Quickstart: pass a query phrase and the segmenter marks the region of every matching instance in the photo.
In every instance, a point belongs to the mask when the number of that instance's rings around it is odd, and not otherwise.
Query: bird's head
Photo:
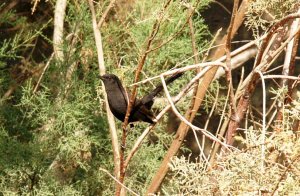
[[[114,86],[120,82],[119,78],[117,76],[113,74],[105,74],[101,76],[100,75],[100,79],[104,82],[104,84],[106,87],[114,85],[112,86]]]

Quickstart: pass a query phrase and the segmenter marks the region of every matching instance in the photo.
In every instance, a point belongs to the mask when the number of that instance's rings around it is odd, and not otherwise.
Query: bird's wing
[[[127,104],[128,105],[129,96],[127,92],[120,81],[121,80],[117,80],[117,84],[118,84],[120,90],[121,90],[123,97],[123,98]]]

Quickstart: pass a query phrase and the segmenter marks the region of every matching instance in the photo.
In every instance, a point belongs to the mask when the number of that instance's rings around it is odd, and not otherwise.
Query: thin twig
[[[215,61],[202,63],[201,63],[190,65],[180,68],[173,69],[165,72],[161,74],[161,75],[165,77],[171,75],[182,72],[185,72],[190,70],[202,68],[216,66],[223,67],[221,68],[226,69],[226,64],[221,62],[218,60]],[[151,77],[142,81],[132,84],[133,86],[148,82],[154,79],[160,78],[160,75],[158,76]]]
[[[259,50],[255,65],[254,67],[256,67],[261,63],[264,52],[269,42],[269,41],[278,28],[283,25],[288,21],[292,19],[299,18],[300,16],[300,14],[290,14],[279,21],[272,26],[266,37],[263,41]]]
[[[271,79],[278,78],[292,80],[300,80],[300,79],[299,75],[298,77],[294,76],[279,75],[266,75],[265,74],[264,79]]]
[[[185,27],[189,22],[189,20],[192,16],[194,13],[195,9],[193,9],[193,10],[188,17],[186,21],[178,31],[176,32],[165,41],[159,45],[155,47],[150,49],[149,47],[149,50],[146,52],[150,53],[148,52],[152,52],[162,47],[170,42],[179,35],[181,34]],[[200,0],[198,0],[195,5],[196,8],[200,2]]]
[[[204,133],[209,131],[203,130],[205,129],[200,129],[200,128],[193,125],[186,119],[182,116],[176,108],[168,90],[164,79],[161,75],[162,86],[163,84],[164,90],[164,91],[168,100],[170,105],[171,105],[172,110],[177,117],[181,120],[185,122],[186,124],[190,126],[194,134],[196,142],[200,151],[202,152],[204,150],[202,149],[197,136],[196,131],[200,131],[207,136],[208,135]],[[206,163],[209,164],[208,160],[205,156],[204,153],[200,153],[203,154],[203,157]],[[196,80],[195,82],[197,82]]]
[[[258,70],[258,74],[259,74],[262,81],[263,98],[263,113],[262,117],[263,119],[262,128],[261,139],[261,143],[264,144],[266,139],[266,90],[264,78],[263,74],[259,71]],[[265,152],[265,145],[262,145],[261,148],[261,167],[262,173],[264,172],[264,168]]]
[[[229,122],[229,118],[225,118],[225,113],[228,106],[227,105],[227,104],[229,100],[229,91],[228,91],[225,102],[220,119],[220,121],[218,126],[217,131],[215,135],[221,140],[221,139],[225,137],[223,137],[226,131],[227,126]],[[212,149],[210,153],[210,163],[212,166],[215,160],[215,156],[217,152],[220,147],[220,145],[218,143],[214,142],[211,147]]]
[[[214,136],[209,132],[205,130],[195,126],[189,122],[186,118],[181,115],[176,108],[173,101],[172,101],[171,97],[166,90],[166,85],[163,79],[162,78],[162,83],[166,94],[171,107],[176,115],[186,124],[191,128],[195,130],[200,131],[206,136],[213,141],[215,141],[218,143],[222,144],[224,147],[229,149],[230,146],[229,146],[222,142]],[[208,71],[207,69],[203,69],[202,71],[198,73],[196,77],[193,78],[187,86],[190,86],[196,82],[204,75],[206,71]],[[162,74],[160,77],[163,78]]]
[[[108,175],[116,182],[121,186],[127,190],[134,195],[138,196],[140,195],[136,193],[127,187],[116,178],[116,177],[109,173],[110,172],[105,169],[101,168],[99,168],[99,170],[104,172]]]
[[[291,168],[296,161],[300,158],[299,154],[298,156],[295,157],[294,160],[292,160],[286,168],[285,170],[278,181],[278,184],[277,182],[276,186],[273,191],[271,195],[274,196],[272,195],[277,195],[276,192],[278,190],[279,186],[282,181],[286,177],[287,173]]]
[[[116,0],[111,0],[109,4],[104,12],[101,17],[98,23],[97,27],[100,29],[104,23],[105,20],[107,16],[110,11],[115,5]]]
[[[216,0],[213,0],[212,3],[215,3],[224,9],[226,13],[227,12],[230,16],[231,15],[231,11],[228,9],[227,9],[225,5],[224,5],[220,2]]]
[[[196,44],[196,39],[194,30],[192,17],[188,17],[190,19],[188,20],[189,24],[190,34],[191,38],[192,48],[194,59],[195,64],[199,63],[199,59],[198,50]],[[194,129],[192,129],[194,136],[200,152],[200,160],[203,158],[205,162],[206,162],[208,166],[209,164],[207,157],[206,157],[204,152],[205,138],[203,134],[203,136],[202,145],[200,145],[197,133],[196,132]],[[193,94],[194,94],[191,106],[195,105],[196,100],[196,96],[197,92],[200,87],[198,83],[200,82],[196,80],[196,84],[193,90]],[[189,11],[188,13],[189,15],[193,14],[194,10],[192,7],[189,7]],[[199,73],[201,70],[199,67],[196,71],[196,73]],[[169,95],[168,93],[167,97]],[[195,112],[197,111],[192,111]]]
[[[238,55],[242,53],[248,49],[255,45],[256,42],[260,40],[260,39],[258,40],[254,40],[244,45],[230,53],[231,57],[233,58]],[[141,85],[139,84],[144,84],[154,79],[156,79],[160,77],[158,76],[154,76],[138,82],[132,84],[129,86]],[[207,66],[207,64],[213,64],[217,62],[222,62],[226,60],[226,55],[222,56],[216,60],[211,62],[205,62],[204,61],[203,66]],[[201,64],[195,64],[193,65],[189,65],[185,66],[185,71],[192,69],[193,69]],[[178,69],[174,69],[175,71],[172,72],[168,74],[169,75],[176,73],[176,71],[178,71]],[[219,78],[223,73],[219,73],[218,76]],[[180,63],[177,65],[181,65],[181,64],[186,61],[184,61]],[[223,44],[221,44],[217,46],[223,46]],[[225,69],[223,69],[223,71],[225,74]],[[222,68],[218,70],[222,70]],[[194,56],[195,55],[191,56],[194,57]],[[234,68],[236,68],[235,65]],[[166,76],[168,76],[167,75],[163,75]],[[263,37],[265,37],[264,35]],[[201,68],[200,66],[199,68]]]
[[[188,17],[188,21],[190,30],[190,34],[191,38],[192,48],[194,59],[195,64],[199,63],[199,57],[198,50],[196,44],[196,40],[194,31],[193,22],[191,17]],[[193,14],[194,11],[193,8],[189,8],[189,15]]]
[[[233,12],[231,17],[230,26],[229,24],[227,35],[225,44],[226,60],[227,69],[225,70],[226,74],[226,79],[229,93],[230,107],[231,118],[237,120],[238,120],[236,114],[237,111],[236,104],[233,87],[232,80],[231,56],[230,54],[231,48],[231,43],[233,24],[237,12],[239,1],[240,0],[234,0]],[[234,136],[231,134],[227,134],[226,137],[226,141],[229,140],[229,141],[233,139],[229,138]]]
[[[54,53],[52,53],[45,66],[43,69],[42,73],[41,74],[35,87],[33,91],[33,94],[35,94],[37,90],[37,88],[38,88],[43,77],[45,73],[45,72],[49,66],[51,61],[52,61],[53,56],[54,58]]]
[[[263,61],[258,65],[257,66],[256,70],[260,70],[264,73],[265,73],[269,72],[267,70],[279,56],[280,54],[284,49],[289,42],[299,33],[300,33],[300,26],[297,30],[297,32],[289,37],[286,41],[281,44],[280,47],[273,52],[268,57],[268,59],[264,59],[264,61]],[[247,76],[247,77],[243,82],[241,89],[245,89],[246,87],[250,82],[251,78],[256,74],[252,73]],[[253,82],[258,80],[256,80],[252,79]],[[242,95],[240,95],[236,97],[240,97]],[[245,91],[244,94],[246,93]]]

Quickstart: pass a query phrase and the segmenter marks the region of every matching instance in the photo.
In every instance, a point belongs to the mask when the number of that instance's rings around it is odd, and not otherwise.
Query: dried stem
[[[109,126],[110,134],[112,141],[113,152],[114,158],[114,173],[116,177],[119,177],[120,173],[120,159],[119,146],[118,141],[117,132],[113,115],[110,110],[108,103],[107,96],[104,89],[103,91],[104,95],[107,114],[107,117]],[[92,15],[92,20],[93,28],[95,39],[97,51],[99,70],[100,75],[106,74],[105,73],[105,69],[103,51],[101,35],[99,28],[97,26],[96,16],[94,8],[93,1],[89,0],[89,4]],[[103,84],[102,83],[102,87],[105,88]]]
[[[285,58],[283,66],[282,75],[289,76],[293,75],[294,74],[295,64],[295,58],[298,48],[299,33],[288,43],[286,51]],[[284,101],[280,100],[279,99],[277,105],[278,111],[276,121],[280,124],[279,122],[282,122],[283,116],[282,110],[283,106],[283,104],[287,104],[291,102],[292,100],[293,89],[292,86],[293,82],[285,78],[284,77],[281,81],[282,88],[286,87],[288,90],[287,95],[286,93]],[[290,35],[294,34],[296,32],[297,28],[299,25],[300,19],[296,18],[291,25]],[[281,131],[280,126],[281,125],[277,126],[276,131]],[[298,9],[298,14],[300,13],[300,9]]]
[[[231,43],[233,24],[237,12],[239,1],[240,0],[234,0],[233,12],[232,13],[230,24],[228,28],[226,40],[225,44],[226,60],[227,69],[225,70],[226,74],[226,78],[229,94],[231,119],[236,119],[236,116],[235,116],[237,108],[236,107],[236,103],[233,89],[232,78],[231,57],[230,53],[231,49]],[[226,140],[229,140],[227,137]]]
[[[45,66],[44,67],[42,72],[40,76],[36,85],[35,86],[34,91],[33,89],[33,94],[35,94],[37,90],[37,88],[38,88],[43,77],[45,72],[49,66],[51,61],[52,61],[52,59],[54,55],[54,53],[52,53]]]

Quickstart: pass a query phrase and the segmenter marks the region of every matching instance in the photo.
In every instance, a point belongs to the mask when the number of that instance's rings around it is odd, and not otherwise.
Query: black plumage
[[[130,93],[127,93],[122,84],[120,80],[116,75],[112,74],[105,74],[99,77],[103,81],[107,95],[110,109],[116,118],[123,122],[126,114],[128,103],[129,98],[130,100]],[[141,99],[136,98],[135,102],[129,117],[129,122],[142,121],[150,123],[153,123],[154,118],[155,118],[151,110],[151,108],[154,102],[154,98],[164,89],[161,83],[156,88],[146,95]],[[184,73],[178,73],[173,75],[166,80],[167,85],[174,81],[176,79],[180,77]]]

